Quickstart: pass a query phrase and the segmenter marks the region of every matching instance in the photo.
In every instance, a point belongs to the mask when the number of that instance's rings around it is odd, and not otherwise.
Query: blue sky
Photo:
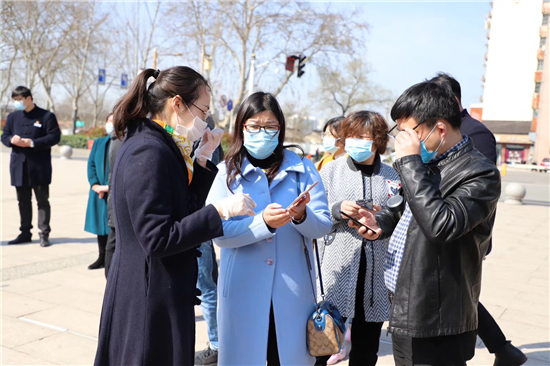
[[[485,21],[490,9],[489,1],[469,2],[381,2],[345,3],[336,5],[344,9],[354,7],[360,8],[371,28],[366,41],[366,59],[373,69],[372,78],[381,85],[392,90],[397,97],[409,86],[432,76],[439,71],[450,72],[462,85],[462,101],[465,108],[472,103],[478,103],[483,92],[481,79],[485,72],[484,66],[487,40],[485,26]]]

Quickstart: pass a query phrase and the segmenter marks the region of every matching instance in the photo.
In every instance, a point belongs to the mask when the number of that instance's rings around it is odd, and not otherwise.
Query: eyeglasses
[[[404,131],[400,129],[399,128],[397,124],[396,124],[388,131],[387,135],[393,138],[396,138],[399,133]],[[420,123],[413,128],[413,130],[416,130],[420,125]]]
[[[280,125],[274,125],[262,126],[256,125],[250,124],[252,125],[245,125],[247,124],[243,125],[245,130],[248,132],[253,134],[258,133],[263,129],[265,132],[271,135],[275,135],[280,129]]]
[[[205,118],[207,117],[207,112],[209,111],[205,111],[203,110],[195,104],[193,103],[190,104],[195,107],[202,112]]]

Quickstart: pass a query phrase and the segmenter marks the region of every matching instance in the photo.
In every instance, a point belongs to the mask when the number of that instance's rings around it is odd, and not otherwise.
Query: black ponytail
[[[185,103],[189,105],[198,99],[202,87],[208,87],[208,83],[204,77],[194,70],[185,66],[176,66],[162,71],[153,69],[147,69],[141,72],[136,79],[125,96],[115,105],[113,113],[113,121],[115,133],[119,139],[122,139],[128,127],[129,123],[136,119],[145,118],[150,115],[154,116],[162,113],[167,99],[179,95]],[[150,77],[156,78],[154,82],[147,86],[147,83]]]
[[[150,104],[147,86],[147,81],[156,74],[154,69],[146,69],[141,72],[131,86],[129,90],[115,106],[113,113],[113,122],[115,134],[119,139],[123,138],[126,130],[130,121],[139,118],[145,118],[149,113]]]

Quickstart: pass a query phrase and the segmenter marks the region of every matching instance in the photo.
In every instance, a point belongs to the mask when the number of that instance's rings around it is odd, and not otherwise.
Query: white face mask
[[[177,113],[176,114],[177,121],[177,125],[175,130],[177,134],[187,138],[192,142],[199,140],[203,135],[208,125],[205,121],[198,117],[193,115],[192,113],[186,105],[189,112],[194,118],[192,127],[188,128],[184,126],[179,123],[179,117]]]

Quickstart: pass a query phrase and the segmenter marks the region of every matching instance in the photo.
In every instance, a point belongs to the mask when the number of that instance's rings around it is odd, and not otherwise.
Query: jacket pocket
[[[227,298],[229,293],[229,288],[231,280],[231,278],[233,263],[234,256],[233,254],[229,257],[228,261],[227,266],[225,270],[224,278],[223,297]]]
[[[150,276],[150,269],[149,260],[148,256],[145,260],[144,277],[144,281],[145,287],[144,285],[145,290],[145,294],[146,298],[148,296],[149,288],[150,280],[149,282]]]

